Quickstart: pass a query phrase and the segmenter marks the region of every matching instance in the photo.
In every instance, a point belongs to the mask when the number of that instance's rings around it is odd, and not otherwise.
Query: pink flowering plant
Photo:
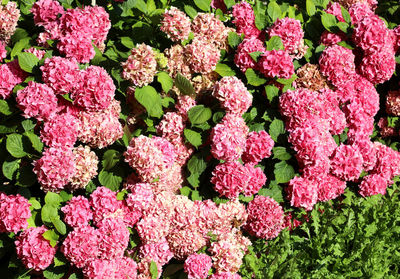
[[[173,0],[66,1],[62,0],[14,1],[3,0],[0,7],[0,274],[5,278],[171,279],[264,278],[398,278],[400,268],[398,256],[399,245],[400,107],[400,4],[394,0],[309,0],[305,1]]]

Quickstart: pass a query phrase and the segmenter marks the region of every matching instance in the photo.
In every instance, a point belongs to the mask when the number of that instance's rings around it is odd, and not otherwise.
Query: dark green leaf
[[[270,125],[269,129],[269,133],[272,139],[276,142],[277,142],[278,138],[278,136],[285,133],[284,125],[283,121],[278,119],[274,119]]]
[[[212,115],[212,112],[210,108],[204,107],[204,105],[199,105],[192,107],[188,112],[188,117],[191,123],[194,124],[200,124],[204,123],[210,119]]]
[[[187,141],[197,148],[198,147],[202,144],[202,139],[201,134],[197,132],[190,129],[184,129],[184,135]]]
[[[254,60],[253,61],[257,62],[260,55],[264,53],[263,52],[257,51],[255,52],[253,52],[249,53],[250,57]]]
[[[123,169],[119,168],[118,169],[109,171],[104,170],[100,171],[99,175],[98,176],[99,182],[104,186],[114,191],[118,191],[119,187],[123,180]]]
[[[192,173],[199,173],[201,174],[207,167],[207,165],[204,159],[201,155],[201,154],[198,153],[191,157],[187,164],[187,166],[188,170]]]
[[[15,178],[15,173],[19,166],[21,160],[19,159],[12,161],[4,161],[2,166],[2,170],[3,174],[7,179],[12,180]]]
[[[240,36],[235,32],[229,32],[228,36],[228,40],[229,46],[233,48],[237,47],[240,43],[242,41]]]
[[[195,94],[195,90],[191,82],[185,77],[179,73],[178,73],[176,77],[175,78],[175,86],[179,89],[182,94],[187,95],[193,95]]]
[[[277,183],[286,183],[288,182],[294,177],[295,173],[294,168],[290,165],[285,162],[287,161],[282,161],[276,164],[275,163],[274,171],[275,179]]]
[[[265,88],[265,93],[266,91],[267,98],[271,104],[279,95],[279,88],[273,85],[267,85]]]
[[[109,170],[115,166],[119,161],[121,158],[122,157],[120,152],[116,151],[117,150],[110,149],[105,152],[103,156],[102,165],[104,170]]]
[[[292,157],[287,151],[285,147],[274,147],[273,150],[273,155],[274,153],[273,159],[276,159],[284,161],[288,160]]]
[[[277,181],[271,181],[269,188],[261,188],[258,194],[264,196],[268,196],[272,198],[279,203],[283,202],[284,200],[282,192],[282,188],[275,182]]]
[[[325,12],[323,12],[321,16],[321,21],[326,30],[330,31],[331,32],[335,32],[335,29],[333,28],[337,27],[338,20],[337,20],[336,16],[333,15]]]
[[[245,75],[249,84],[254,86],[258,86],[262,85],[266,83],[266,79],[265,78],[261,78],[253,69],[250,68],[246,70]]]
[[[147,112],[149,116],[159,118],[163,115],[162,105],[161,101],[161,97],[152,86],[146,86],[141,88],[137,88],[135,91],[135,97],[138,102],[145,107]]]
[[[32,146],[36,151],[41,152],[42,152],[44,144],[43,143],[39,137],[33,132],[32,131],[28,131],[23,134],[31,141]]]
[[[24,151],[22,139],[22,135],[18,134],[11,134],[7,136],[6,146],[7,150],[13,157],[17,158],[21,158],[27,155],[28,154]]]

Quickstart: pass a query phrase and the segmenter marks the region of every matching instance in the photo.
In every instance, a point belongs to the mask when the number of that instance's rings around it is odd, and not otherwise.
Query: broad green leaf
[[[341,7],[341,13],[343,17],[343,18],[346,22],[347,23],[351,25],[351,17],[348,11],[342,6]]]
[[[229,9],[233,6],[235,5],[235,0],[224,0],[224,4],[226,5],[227,9]]]
[[[280,37],[278,36],[274,36],[270,38],[269,41],[266,42],[266,48],[268,51],[275,50],[283,50],[284,48],[284,46]]]
[[[284,200],[282,192],[283,189],[275,182],[277,181],[271,181],[269,187],[267,188],[263,188],[259,190],[258,194],[262,196],[268,196],[272,198],[279,203],[283,202]]]
[[[281,11],[280,6],[274,1],[270,1],[272,2],[269,2],[267,10],[268,14],[274,23],[281,15]]]
[[[52,222],[58,233],[62,234],[60,235],[65,235],[66,233],[66,226],[64,222],[59,219],[54,219]]]
[[[247,79],[247,82],[251,85],[255,86],[259,86],[265,84],[267,80],[266,79],[259,76],[253,69],[250,68],[246,70],[245,75]]]
[[[292,156],[288,153],[285,147],[278,146],[273,148],[273,155],[274,153],[273,159],[277,159],[283,161],[289,160]]]
[[[194,124],[200,124],[204,123],[210,119],[212,115],[212,112],[210,108],[204,107],[204,105],[199,105],[192,107],[188,112],[188,117],[191,123]]]
[[[106,187],[114,191],[118,191],[119,187],[123,180],[123,169],[119,168],[115,169],[115,168],[109,171],[103,170],[101,170],[98,176],[98,179],[101,184]]]
[[[4,161],[2,165],[2,172],[5,177],[10,180],[13,180],[15,177],[16,172],[19,167],[20,161],[22,160],[18,159],[17,160],[9,161]]]
[[[188,196],[187,197],[189,196],[191,191],[190,187],[186,186],[185,186],[181,188],[180,189],[180,194],[184,196]]]
[[[32,208],[37,210],[41,209],[41,205],[39,201],[36,200],[36,198],[31,198],[29,199],[29,203],[30,203]]]
[[[20,68],[26,72],[31,73],[32,73],[34,67],[38,65],[39,63],[39,58],[37,58],[34,54],[25,52],[18,54],[18,61]]]
[[[157,279],[158,277],[158,271],[157,264],[153,261],[151,261],[150,265],[150,269],[151,279]]]
[[[31,131],[28,131],[23,134],[31,141],[32,146],[36,151],[41,152],[42,152],[44,145],[40,138],[35,133]]]
[[[27,155],[27,154],[24,150],[22,139],[22,135],[18,134],[11,134],[7,136],[6,144],[6,148],[9,153],[14,157],[17,158],[21,158]]]
[[[105,152],[103,156],[102,165],[104,170],[108,170],[112,168],[120,161],[122,156],[121,153],[116,150],[112,149],[110,149]]]
[[[267,96],[268,101],[271,103],[279,96],[279,88],[273,85],[268,85],[265,87],[265,91]]]
[[[201,9],[201,10],[206,12],[210,10],[211,4],[211,0],[194,0],[195,5],[200,9]]]
[[[11,58],[12,58],[20,53],[21,53],[22,50],[29,47],[29,40],[31,40],[27,37],[20,40],[15,44],[11,52]]]
[[[131,49],[135,48],[135,45],[133,41],[130,37],[121,37],[120,40],[122,45],[123,45],[129,49]]]
[[[272,139],[276,142],[277,142],[279,135],[284,134],[285,132],[284,125],[283,121],[278,119],[274,119],[270,125],[269,129],[269,133]]]
[[[51,246],[54,247],[57,245],[57,242],[59,238],[59,235],[53,230],[47,230],[47,231],[43,233],[43,238],[49,241]]]
[[[238,46],[241,42],[242,40],[240,36],[235,32],[229,32],[228,37],[228,42],[230,47],[234,48]]]
[[[185,77],[179,73],[178,73],[176,77],[175,78],[175,86],[179,89],[182,94],[187,95],[193,95],[195,94],[195,90],[191,82]]]
[[[202,196],[201,198],[199,191],[195,190],[193,192],[192,190],[191,196],[191,200],[194,201],[198,200],[200,201],[202,200]]]
[[[157,80],[161,85],[164,92],[168,93],[172,88],[174,84],[174,80],[165,72],[159,72],[157,75]]]
[[[107,60],[103,55],[103,54],[98,48],[98,47],[93,44],[94,45],[92,45],[95,51],[95,55],[93,59],[91,60],[91,64],[95,65],[99,65],[102,62]]]
[[[310,17],[314,15],[316,11],[316,8],[313,0],[306,0],[306,7],[307,13]]]
[[[199,173],[201,174],[207,168],[207,164],[201,154],[197,153],[190,158],[187,164],[187,166],[188,170],[192,173]]]
[[[190,129],[184,129],[184,135],[187,141],[197,148],[198,147],[202,144],[202,139],[201,134],[197,132]]]
[[[45,196],[45,203],[49,205],[54,205],[52,206],[58,207],[63,200],[59,194],[52,192],[47,192],[47,194]]]
[[[30,119],[27,119],[23,121],[22,120],[21,124],[24,130],[25,131],[29,131],[33,129],[36,125],[36,123]]]
[[[138,102],[145,107],[147,112],[149,116],[159,118],[163,115],[162,105],[161,101],[161,97],[152,86],[146,86],[141,88],[137,88],[135,91],[135,97]]]
[[[8,103],[6,100],[0,100],[0,113],[7,116],[11,115],[13,111],[13,109]]]
[[[286,183],[290,181],[295,175],[295,173],[294,168],[290,165],[285,162],[287,161],[282,161],[276,164],[275,163],[274,171],[275,179],[277,183]]]
[[[42,207],[41,212],[41,218],[43,222],[52,223],[53,220],[59,218],[58,208],[59,207],[52,204],[47,204],[47,203]]]
[[[253,52],[249,53],[249,55],[253,60],[253,61],[257,62],[260,55],[264,53],[263,52],[257,51],[255,52]]]
[[[338,20],[337,20],[336,16],[333,15],[325,12],[323,12],[321,16],[321,21],[325,29],[329,31],[330,32],[335,32],[335,29],[333,28],[337,27]]]
[[[224,77],[225,76],[233,76],[235,75],[235,71],[231,69],[228,65],[220,63],[219,62],[216,66],[215,72],[217,72],[220,76]]]
[[[193,19],[194,18],[197,16],[197,12],[196,9],[189,5],[185,5],[184,7],[184,11],[185,11],[187,15]]]
[[[288,79],[280,78],[279,77],[276,81],[281,84],[286,85],[290,85],[297,79],[297,75],[296,74],[292,74],[294,75]]]

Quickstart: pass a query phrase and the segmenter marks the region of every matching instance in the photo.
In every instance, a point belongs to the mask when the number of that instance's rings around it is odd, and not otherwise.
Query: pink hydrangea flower
[[[346,39],[346,34],[345,34],[342,32],[336,33],[332,33],[326,30],[322,33],[322,34],[320,38],[320,44],[322,44],[328,46],[332,46],[338,43],[338,42],[345,41]]]
[[[284,46],[286,51],[290,54],[297,54],[302,47],[304,47],[304,40],[303,42],[304,33],[301,27],[300,21],[289,17],[286,17],[282,19],[278,18],[268,31],[270,37],[276,36],[280,37]]]
[[[115,262],[117,266],[116,271],[116,279],[136,279],[137,277],[137,264],[132,258],[128,257],[121,257],[123,258],[116,259]]]
[[[221,103],[221,107],[225,109],[227,113],[231,113],[241,115],[248,110],[252,103],[253,98],[241,80],[236,77],[228,76],[224,77],[215,84],[212,95]]]
[[[347,180],[353,181],[358,179],[363,169],[363,158],[360,152],[357,147],[358,146],[340,144],[342,145],[337,147],[335,151],[331,160],[331,173],[344,180],[349,181]]]
[[[99,227],[98,232],[101,239],[99,243],[99,257],[103,259],[113,260],[114,259],[123,257],[124,252],[128,246],[130,232],[122,221],[122,220],[111,218],[106,219],[102,220],[98,226]]]
[[[79,227],[75,227],[73,231],[68,234],[61,247],[61,252],[66,256],[67,260],[77,267],[81,268],[93,261],[98,257],[99,253],[99,247],[100,236],[97,230],[92,227],[88,226],[83,226]]]
[[[137,210],[141,212],[145,212],[147,210],[154,198],[154,196],[151,185],[147,183],[137,183],[128,188],[132,192],[128,194],[125,200],[127,204],[127,206],[133,209]]]
[[[203,236],[198,230],[189,228],[185,228],[180,230],[174,230],[168,234],[167,239],[170,248],[173,253],[175,258],[179,260],[183,260],[190,255],[196,252],[204,246],[206,245],[206,240]]]
[[[261,168],[257,167],[254,167],[253,163],[250,163],[245,165],[245,167],[247,171],[248,180],[246,184],[244,185],[243,190],[243,194],[246,196],[250,196],[256,194],[261,189],[263,185],[265,185],[267,179],[265,174],[264,173]]]
[[[170,39],[175,42],[182,41],[187,39],[191,30],[191,23],[190,19],[186,14],[175,7],[171,6],[171,8],[164,13],[162,18],[160,30],[167,34]]]
[[[7,195],[0,192],[0,232],[10,232],[17,233],[21,230],[27,229],[28,225],[27,221],[31,216],[31,212],[29,208],[31,205],[27,199],[19,195]]]
[[[17,7],[17,3],[12,1],[11,1],[4,5],[0,4],[0,24],[1,28],[0,31],[0,41],[2,41],[7,44],[14,33],[16,29],[20,15],[20,11]]]
[[[341,11],[341,7],[339,3],[335,2],[329,2],[329,3],[324,11],[335,16],[336,16],[339,22],[345,22]]]
[[[68,224],[69,226],[74,227],[88,226],[89,221],[93,219],[93,214],[90,205],[89,200],[82,196],[74,196],[65,206],[60,209],[64,214],[64,222]]]
[[[41,131],[41,140],[47,145],[51,147],[61,147],[59,148],[68,147],[73,147],[77,139],[79,126],[78,125],[78,121],[75,117],[70,114],[60,114],[55,116],[50,120],[44,123],[44,125]]]
[[[41,26],[46,26],[51,22],[56,21],[59,15],[64,13],[64,9],[58,1],[52,0],[41,0],[34,3],[31,9],[32,14],[33,13],[34,17],[34,21],[36,25]]]
[[[186,121],[188,118],[187,114],[190,109],[196,105],[196,101],[190,96],[186,95],[181,95],[177,97],[177,102],[175,106],[176,111],[181,115],[184,121]]]
[[[248,217],[246,225],[246,230],[251,234],[259,238],[270,239],[277,237],[279,233],[283,228],[284,213],[282,208],[276,201],[269,197],[258,196],[248,204],[247,209]]]
[[[118,211],[118,210],[122,212],[122,201],[117,200],[117,193],[105,187],[99,187],[90,195],[90,204],[93,209],[93,217],[94,223],[98,224],[104,219],[109,217],[113,217],[113,214]]]
[[[185,49],[179,44],[175,44],[177,45],[174,45],[170,48],[165,50],[164,53],[165,55],[168,59],[167,66],[167,70],[173,79],[174,78],[176,77],[178,73],[182,75],[188,79],[192,79],[192,73],[193,73],[190,67],[188,60],[188,58],[185,53]]]
[[[1,41],[0,42],[0,63],[5,57],[6,59],[7,54],[7,50],[5,48],[5,43]]]
[[[388,185],[388,180],[384,177],[379,174],[371,174],[364,177],[363,180],[359,186],[359,193],[364,197],[366,197],[379,194],[385,195],[386,193],[386,189]]]
[[[199,279],[206,278],[210,269],[212,265],[212,262],[211,257],[205,254],[191,254],[185,261],[184,265],[184,269],[187,274],[189,279]]]
[[[309,211],[313,208],[314,204],[316,204],[318,197],[318,189],[314,181],[308,179],[303,177],[297,177],[297,176],[290,180],[289,184],[288,193],[288,198],[290,201],[291,205],[297,207],[301,207]]]
[[[318,186],[318,201],[326,201],[334,199],[343,194],[346,187],[346,182],[330,174],[329,174],[318,177],[317,176]]]
[[[225,196],[228,198],[236,198],[243,190],[244,185],[248,182],[248,173],[245,167],[236,161],[232,162],[227,162],[217,165],[212,174],[211,183],[215,184],[214,188],[221,196]]]
[[[396,135],[396,131],[395,128],[391,127],[388,126],[388,122],[387,118],[385,118],[381,117],[378,122],[379,131],[381,135],[383,138],[388,137],[392,137]]]
[[[274,142],[270,136],[266,131],[262,130],[263,131],[256,132],[254,131],[249,133],[246,142],[246,148],[242,156],[243,162],[247,163],[258,164],[262,159],[267,158],[271,156],[271,152],[274,145]]]
[[[48,240],[43,237],[43,235],[47,230],[45,226],[39,227],[31,227],[24,231],[18,236],[16,238],[15,244],[18,257],[26,267],[39,271],[46,269],[53,261],[56,252],[56,248],[51,246]]]
[[[18,91],[16,100],[17,100],[18,105],[23,112],[24,117],[29,118],[34,117],[38,120],[46,120],[50,119],[55,115],[57,108],[57,100],[56,96],[54,92],[51,88],[44,84],[41,84],[31,81],[27,84],[29,85],[23,89]]]
[[[166,223],[164,219],[156,217],[157,216],[147,215],[136,224],[136,229],[141,240],[143,244],[157,243],[161,242],[168,234],[170,230],[169,223]]]
[[[121,74],[124,79],[129,80],[133,84],[140,87],[147,85],[152,82],[157,71],[157,63],[155,58],[155,54],[151,47],[145,44],[141,44],[131,50],[131,54],[125,62],[121,63],[123,70]]]
[[[76,61],[60,57],[54,56],[54,57],[46,59],[43,66],[41,66],[42,76],[42,80],[49,86],[53,88],[56,94],[63,94],[70,93],[79,81],[79,77],[78,76],[79,72],[79,68]]]
[[[217,18],[217,16],[212,13],[198,13],[194,19],[191,26],[194,33],[195,37],[201,38],[203,40],[214,43],[217,45],[224,44],[225,39],[226,28],[223,22]]]
[[[37,177],[42,189],[47,192],[48,191],[60,192],[68,183],[70,179],[75,173],[75,156],[71,149],[65,148],[57,148],[49,147],[43,152],[42,157],[34,162],[34,166],[33,170]]]
[[[356,25],[361,22],[364,18],[368,17],[372,17],[374,16],[374,12],[368,7],[368,5],[362,2],[357,2],[349,7],[349,12],[351,19],[352,24],[355,25]]]
[[[158,134],[172,143],[179,143],[181,140],[185,126],[184,120],[183,119],[181,115],[176,112],[168,112],[163,115],[163,118],[157,126],[157,134]]]
[[[256,28],[255,23],[255,15],[253,10],[250,4],[244,1],[233,6],[232,14],[234,18],[234,20],[232,21],[235,25],[237,29],[237,33],[241,34],[245,34],[246,37],[258,37],[261,33],[262,32]]]
[[[266,50],[262,41],[256,37],[249,37],[247,38],[246,38],[238,45],[234,59],[234,62],[239,69],[243,72],[247,72],[245,71],[250,68],[255,69],[257,65],[257,64],[249,54],[253,52],[265,52]]]
[[[355,62],[354,64],[355,57],[351,50],[338,45],[325,48],[325,49],[319,59],[319,62],[321,73],[327,77],[335,86],[339,86],[348,80],[351,76],[355,74]]]
[[[46,53],[46,52],[47,51],[43,50],[33,47],[32,47],[28,49],[23,50],[25,51],[23,52],[30,53],[31,53],[35,55],[39,60],[43,59],[43,58]]]
[[[168,243],[165,238],[160,241],[161,242],[145,244],[141,246],[140,247],[139,252],[139,256],[141,259],[145,258],[150,259],[162,265],[164,265],[168,263],[173,257],[173,253],[170,249]]]
[[[61,54],[65,55],[68,58],[76,59],[80,63],[89,63],[91,59],[93,59],[95,55],[95,51],[90,40],[85,37],[66,36],[61,38],[57,45],[57,47]]]
[[[10,97],[12,93],[13,88],[19,83],[10,69],[7,64],[1,64],[0,67],[0,98],[2,99],[6,99]]]
[[[377,160],[375,165],[372,171],[372,173],[380,175],[388,180],[388,181],[394,178],[395,176],[400,175],[400,153],[387,146],[384,145],[378,142],[374,143],[376,150],[376,156]]]
[[[80,146],[73,148],[73,152],[75,156],[75,173],[70,179],[68,187],[72,190],[81,189],[85,188],[88,183],[97,175],[98,163],[99,163],[97,155],[92,151],[91,151],[89,147],[80,145]]]
[[[384,50],[376,51],[364,56],[360,65],[359,66],[359,70],[360,74],[372,83],[377,84],[382,83],[390,79],[395,71],[396,67],[396,63],[394,54],[392,50],[382,49]]]
[[[82,72],[81,78],[82,82],[73,92],[71,96],[74,101],[74,103],[88,110],[95,111],[102,111],[108,108],[113,100],[116,88],[111,77],[109,75],[104,68],[96,66],[89,66],[86,70]]]
[[[220,58],[220,51],[215,45],[204,40],[199,38],[195,38],[190,44],[186,45],[184,51],[191,69],[193,72],[205,74],[209,73],[215,70],[217,64]]]
[[[103,259],[94,259],[86,264],[82,270],[85,277],[85,278],[92,279],[112,278],[116,278],[116,274],[117,267],[114,261],[113,260]]]
[[[219,273],[213,274],[208,278],[211,279],[240,279],[242,278],[239,274],[235,273],[225,272],[221,272]]]
[[[267,51],[262,54],[258,62],[258,68],[261,73],[266,77],[271,78],[275,77],[289,79],[294,73],[294,68],[292,60],[288,53],[282,50],[273,50],[271,51]]]
[[[211,131],[210,138],[212,143],[211,148],[211,152],[214,158],[221,160],[229,161],[233,161],[239,159],[245,149],[246,145],[246,140],[248,132],[248,129],[242,117],[232,114],[227,114],[223,119],[221,123],[217,124]]]

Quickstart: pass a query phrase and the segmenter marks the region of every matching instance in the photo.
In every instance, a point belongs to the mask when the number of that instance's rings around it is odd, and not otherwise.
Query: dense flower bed
[[[379,231],[387,232],[383,239],[397,238],[399,230],[385,225],[400,216],[397,204],[397,183],[400,173],[400,153],[398,149],[400,105],[400,84],[396,69],[400,60],[400,6],[396,1],[353,0],[331,2],[327,0],[248,2],[213,0],[177,1],[141,0],[87,2],[46,0],[13,2],[5,0],[0,6],[0,161],[2,165],[0,199],[0,268],[9,278],[191,278],[195,279],[296,277],[298,273],[283,267],[302,258],[297,270],[313,270],[315,278],[345,277],[346,270],[327,256],[316,258],[320,265],[303,264],[320,253],[325,242],[334,243],[333,255],[339,258],[355,248],[363,254],[369,238]],[[354,234],[354,215],[363,231],[368,218],[361,213],[375,210],[365,230],[366,244],[348,248],[338,236]],[[365,268],[350,272],[353,277],[399,276],[395,258],[378,270]],[[316,251],[304,258],[295,251],[300,247]],[[315,248],[305,248],[303,243],[323,238]],[[351,264],[359,256],[351,256],[346,269],[357,268]],[[340,227],[345,221],[334,221],[346,215],[348,227]],[[381,207],[374,207],[380,201],[385,201]]]

